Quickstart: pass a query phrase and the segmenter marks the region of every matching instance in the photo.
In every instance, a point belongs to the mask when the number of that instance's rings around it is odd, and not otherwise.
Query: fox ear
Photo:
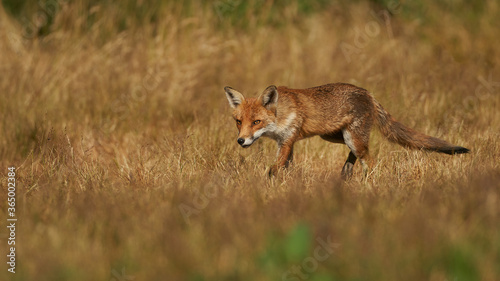
[[[273,106],[276,106],[278,101],[278,92],[276,86],[272,85],[266,88],[266,90],[262,93],[261,98],[260,98],[264,107],[269,108]]]
[[[235,108],[241,104],[245,99],[243,95],[237,91],[230,87],[227,86],[224,88],[225,92],[225,93],[230,105],[233,108]]]

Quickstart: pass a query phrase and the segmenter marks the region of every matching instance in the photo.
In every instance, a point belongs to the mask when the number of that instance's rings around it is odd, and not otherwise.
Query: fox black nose
[[[242,145],[245,141],[243,138],[238,138],[237,140],[238,144]]]

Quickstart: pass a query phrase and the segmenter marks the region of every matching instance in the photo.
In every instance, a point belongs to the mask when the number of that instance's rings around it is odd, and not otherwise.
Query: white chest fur
[[[277,123],[272,123],[267,126],[264,134],[263,135],[278,141],[278,143],[282,142],[289,138],[295,133],[296,129],[295,123],[297,116],[294,111],[286,116],[286,118],[278,120]]]

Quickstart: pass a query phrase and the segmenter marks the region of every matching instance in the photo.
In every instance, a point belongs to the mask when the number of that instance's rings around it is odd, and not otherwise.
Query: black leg
[[[342,179],[346,180],[350,179],[353,173],[353,167],[357,159],[357,158],[352,151],[349,154],[347,159],[343,167],[341,174]]]

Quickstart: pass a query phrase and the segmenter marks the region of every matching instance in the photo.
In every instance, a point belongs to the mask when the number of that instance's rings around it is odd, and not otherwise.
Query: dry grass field
[[[92,0],[2,1],[0,8],[0,170],[1,257],[0,280],[115,280],[384,280],[429,280],[433,281],[500,280],[500,1],[344,1],[252,1],[230,0],[208,1],[98,1]],[[368,89],[397,120],[419,131],[471,149],[470,153],[456,156],[409,150],[388,142],[374,129],[370,149],[375,164],[366,181],[362,180],[359,162],[352,181],[342,182],[339,174],[349,151],[346,146],[311,138],[295,144],[294,166],[270,181],[266,173],[276,154],[276,144],[271,139],[261,139],[248,149],[242,149],[236,142],[237,131],[222,87],[229,85],[252,97],[272,84],[304,88],[334,82],[347,82]],[[7,185],[8,167],[16,167],[16,274],[8,273]]]

